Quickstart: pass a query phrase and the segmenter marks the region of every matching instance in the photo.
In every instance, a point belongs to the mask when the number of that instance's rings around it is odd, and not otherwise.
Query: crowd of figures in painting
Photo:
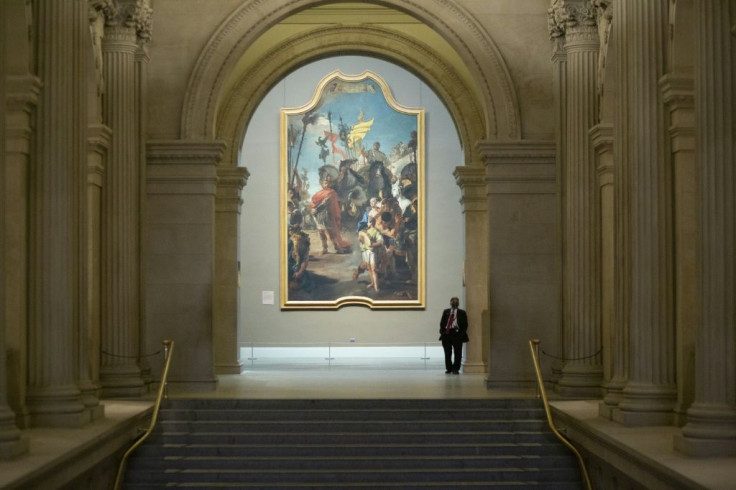
[[[385,154],[379,141],[363,144],[374,120],[365,120],[362,110],[355,125],[346,125],[340,117],[337,132],[332,132],[332,114],[307,113],[302,119],[303,129],[290,125],[288,129],[289,170],[287,199],[288,223],[288,282],[289,300],[327,301],[346,296],[363,296],[376,300],[414,300],[417,295],[419,164],[417,157],[417,131],[410,131],[406,141],[399,140],[391,148],[389,155]],[[308,170],[298,168],[299,156],[303,150],[306,128],[320,117],[329,119],[330,129],[314,141],[321,164],[317,172],[318,189],[313,191]]]

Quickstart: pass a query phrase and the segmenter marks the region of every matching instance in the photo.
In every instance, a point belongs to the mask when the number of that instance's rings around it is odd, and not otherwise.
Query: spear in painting
[[[301,136],[299,148],[297,152],[296,161],[293,168],[293,171],[290,176],[289,186],[290,188],[293,186],[294,174],[297,170],[298,165],[303,143],[307,128],[308,124],[313,124],[317,121],[318,113],[311,111],[305,114],[302,119],[303,126],[303,130]]]

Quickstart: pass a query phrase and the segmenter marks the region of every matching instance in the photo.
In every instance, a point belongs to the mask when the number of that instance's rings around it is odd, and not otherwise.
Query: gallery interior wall
[[[453,295],[464,300],[463,271],[465,232],[460,190],[453,176],[454,169],[463,162],[463,153],[453,121],[442,103],[431,89],[417,77],[399,66],[379,59],[362,56],[340,56],[313,62],[294,71],[273,87],[260,104],[248,127],[241,151],[239,165],[247,167],[250,175],[242,194],[243,202],[239,227],[239,255],[241,274],[238,321],[243,343],[285,344],[295,346],[355,340],[357,344],[373,344],[436,343],[439,317]],[[404,106],[425,108],[426,118],[425,181],[426,197],[426,308],[422,310],[371,310],[362,306],[350,306],[328,311],[281,311],[278,304],[280,259],[279,254],[279,109],[283,107],[300,107],[310,100],[317,85],[324,76],[338,69],[351,76],[369,69],[384,78],[397,101]],[[262,304],[263,291],[273,291],[276,304]]]

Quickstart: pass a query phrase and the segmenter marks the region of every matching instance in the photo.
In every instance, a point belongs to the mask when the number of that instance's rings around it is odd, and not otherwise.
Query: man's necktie
[[[454,310],[453,310],[450,315],[446,327],[446,333],[448,333],[452,330],[455,318],[455,314]]]

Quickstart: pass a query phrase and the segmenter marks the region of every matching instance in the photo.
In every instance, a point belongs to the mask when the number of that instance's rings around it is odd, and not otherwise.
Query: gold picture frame
[[[336,309],[349,304],[376,308],[424,309],[425,305],[425,217],[424,108],[404,107],[394,99],[387,83],[376,73],[366,71],[358,75],[348,75],[336,70],[324,77],[318,84],[310,101],[301,107],[280,109],[280,205],[281,309]]]

